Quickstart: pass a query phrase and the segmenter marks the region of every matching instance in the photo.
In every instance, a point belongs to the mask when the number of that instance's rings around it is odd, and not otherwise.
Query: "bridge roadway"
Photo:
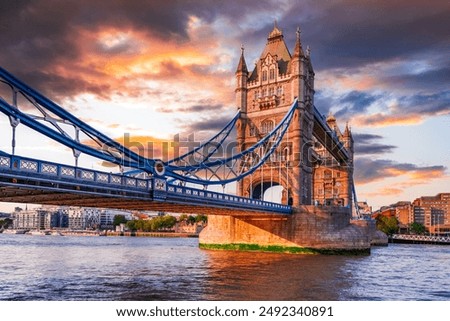
[[[5,202],[67,206],[75,206],[159,211],[179,213],[242,216],[277,216],[291,214],[292,210],[290,206],[253,199],[182,186],[175,186],[168,184],[164,178],[141,179],[117,174],[103,172],[27,158],[15,156],[0,152],[0,202]]]

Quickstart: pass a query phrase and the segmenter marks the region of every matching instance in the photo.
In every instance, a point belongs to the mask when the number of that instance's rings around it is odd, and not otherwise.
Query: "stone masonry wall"
[[[235,217],[227,216],[209,216],[208,225],[200,235],[200,244],[256,244],[262,246],[268,246],[272,245],[290,247],[301,247],[317,249],[356,250],[370,249],[371,233],[369,227],[350,223],[350,211],[346,208],[304,206],[295,210],[294,214],[287,216],[256,217],[252,216]]]

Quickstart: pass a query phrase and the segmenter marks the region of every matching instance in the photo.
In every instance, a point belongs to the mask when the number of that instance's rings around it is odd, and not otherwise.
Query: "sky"
[[[315,74],[315,105],[325,115],[332,111],[342,129],[348,121],[355,139],[355,183],[359,201],[367,201],[374,209],[400,201],[412,201],[418,197],[450,191],[450,3],[441,0],[321,1],[275,1],[269,0],[247,1],[143,1],[93,1],[19,0],[0,2],[0,66],[7,70],[97,129],[121,142],[155,142],[155,146],[165,141],[171,142],[175,134],[194,135],[198,139],[209,137],[222,128],[236,113],[234,75],[243,45],[249,70],[262,51],[275,20],[292,54],[297,30],[300,26],[303,47],[309,45]],[[71,151],[18,125],[16,154],[65,163],[74,163]],[[8,118],[0,114],[0,150],[11,153],[11,131]],[[80,161],[83,166],[98,169],[100,165],[96,160],[81,155]],[[0,210],[9,210],[13,204],[0,204]]]

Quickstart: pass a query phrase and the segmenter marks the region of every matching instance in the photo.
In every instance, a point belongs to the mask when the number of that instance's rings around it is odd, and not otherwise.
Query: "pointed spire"
[[[300,27],[297,27],[296,36],[296,42],[294,50],[294,57],[299,57],[304,56],[304,55],[301,43],[300,37],[301,31]]]
[[[278,28],[277,22],[276,18],[274,22],[274,27],[272,31],[270,33],[267,39],[270,42],[275,40],[282,39],[283,37],[282,31]]]
[[[350,127],[349,126],[348,122],[347,120],[346,126],[344,132],[344,134],[342,134],[346,137],[348,137],[352,136]]]
[[[238,66],[236,72],[237,73],[239,72],[248,73],[248,71],[245,60],[244,55],[244,47],[245,46],[241,45],[241,54]]]
[[[334,123],[336,122],[336,118],[335,117],[331,111],[330,110],[326,119],[327,123]]]

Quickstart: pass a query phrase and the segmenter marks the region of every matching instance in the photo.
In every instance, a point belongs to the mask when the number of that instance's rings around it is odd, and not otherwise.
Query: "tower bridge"
[[[236,72],[236,102],[239,112],[220,132],[198,147],[181,156],[165,161],[143,157],[120,144],[78,118],[4,69],[0,67],[0,111],[8,118],[11,129],[11,152],[0,150],[0,201],[9,202],[83,206],[209,214],[208,226],[199,237],[201,246],[208,248],[259,246],[262,250],[272,246],[298,249],[368,251],[375,234],[373,223],[365,221],[352,222],[353,180],[353,138],[348,126],[341,132],[333,115],[325,118],[314,105],[314,72],[309,48],[304,52],[298,29],[293,55],[289,52],[281,30],[276,25],[267,37],[267,42],[252,72],[247,69],[243,47]],[[24,157],[15,153],[16,141],[16,128],[21,125],[29,127],[38,135],[43,135],[71,149],[75,160],[74,166]],[[130,170],[113,173],[85,169],[78,166],[78,158],[82,153]],[[237,152],[230,155],[216,156],[234,128],[237,133]],[[264,193],[274,185],[283,189],[281,202],[264,201]],[[230,184],[234,182],[238,188],[235,195],[210,191],[209,186]]]

